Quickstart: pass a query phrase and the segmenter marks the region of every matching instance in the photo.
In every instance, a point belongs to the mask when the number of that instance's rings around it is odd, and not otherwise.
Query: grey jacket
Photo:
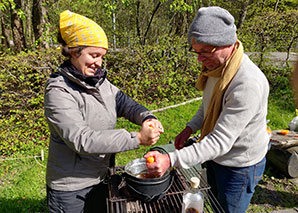
[[[222,111],[218,119],[213,131],[203,138],[200,142],[193,145],[174,152],[170,153],[170,157],[172,166],[188,168],[198,163],[202,163],[209,160],[212,160],[221,165],[235,167],[244,167],[254,165],[263,159],[268,150],[269,136],[266,130],[266,124],[267,106],[269,91],[269,85],[265,76],[259,68],[244,54],[240,68],[231,82],[223,97],[222,106]],[[201,128],[204,117],[204,102],[196,114],[187,125],[195,132]]]
[[[54,190],[67,191],[79,190],[99,183],[105,178],[111,154],[139,148],[139,142],[135,132],[128,132],[123,129],[114,129],[117,121],[117,117],[124,117],[134,123],[140,125],[148,117],[155,117],[151,112],[131,99],[106,79],[101,84],[97,83],[94,87],[87,84],[60,68],[59,72],[52,74],[45,86],[44,109],[50,132],[50,138],[46,180],[48,186]]]

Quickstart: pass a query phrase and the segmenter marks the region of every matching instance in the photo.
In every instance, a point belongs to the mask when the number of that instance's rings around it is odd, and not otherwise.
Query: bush
[[[16,56],[4,56],[0,57],[0,61],[2,70],[0,76],[1,81],[0,82],[0,112],[1,116],[0,121],[1,130],[0,135],[0,155],[3,156],[9,155],[16,151],[23,152],[33,149],[40,144],[47,145],[48,131],[43,114],[43,86],[49,75],[49,71],[55,68],[60,62],[61,58],[57,50],[51,49],[51,50],[35,52],[22,53]]]
[[[41,146],[48,147],[48,141],[49,133],[43,113],[43,103],[44,85],[50,74],[64,61],[59,49],[48,49],[50,50],[24,53],[14,56],[1,56],[0,60],[2,71],[0,74],[0,129],[0,155],[3,157],[8,156],[16,152],[26,152],[35,151]],[[108,72],[108,79],[134,99],[145,105],[153,103],[160,107],[179,102],[198,96],[199,94],[194,85],[201,66],[197,62],[197,58],[189,54],[186,43],[180,42],[180,39],[166,38],[161,40],[158,45],[150,46],[138,47],[134,49],[124,49],[116,51],[111,51],[107,54],[105,62]],[[281,110],[285,110],[294,111],[294,104],[292,92],[289,83],[290,68],[280,68],[269,66],[264,66],[263,70],[270,82],[272,100],[277,102]]]
[[[135,99],[143,102],[161,104],[164,102],[179,101],[196,96],[198,93],[194,86],[196,78],[200,69],[196,58],[189,54],[187,46],[178,39],[172,39],[168,38],[163,40],[158,44],[153,46],[138,47],[132,50],[126,49],[108,54],[107,58],[107,66],[109,70],[109,80],[126,92],[130,96]]]
[[[1,130],[0,135],[0,155],[3,157],[8,156],[15,152],[28,152],[35,149],[39,145],[47,147],[49,134],[43,112],[43,103],[44,85],[51,72],[54,72],[63,60],[59,49],[51,49],[49,50],[24,53],[14,56],[4,56],[0,57],[2,71],[0,75],[0,97],[1,101],[0,106],[0,110],[1,114],[0,121]],[[110,81],[136,100],[145,105],[153,102],[157,104],[164,105],[169,102],[181,101],[198,95],[198,91],[194,87],[195,80],[200,70],[195,57],[191,57],[187,53],[187,47],[177,39],[165,39],[155,46],[146,46],[142,48],[130,49],[124,49],[120,51],[111,51],[107,54],[106,66],[108,70],[108,78]]]

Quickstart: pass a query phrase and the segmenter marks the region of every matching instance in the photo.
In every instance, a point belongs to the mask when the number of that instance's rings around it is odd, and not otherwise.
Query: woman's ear
[[[72,58],[76,59],[81,55],[76,51],[70,51],[70,53],[69,53],[71,57]]]

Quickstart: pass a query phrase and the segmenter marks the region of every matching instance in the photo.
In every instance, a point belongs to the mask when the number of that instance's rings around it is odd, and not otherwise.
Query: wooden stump
[[[268,152],[266,157],[267,157],[268,162],[272,164],[274,166],[281,172],[287,176],[293,178],[297,178],[298,176],[298,138],[296,133],[295,132],[287,135],[282,135],[278,134],[280,130],[275,130],[277,131],[273,131],[273,134],[271,140],[271,148]]]
[[[269,162],[273,164],[276,168],[284,174],[289,177],[294,178],[298,177],[298,146],[286,149],[282,149],[278,147],[272,146],[268,153],[267,154],[267,158]]]

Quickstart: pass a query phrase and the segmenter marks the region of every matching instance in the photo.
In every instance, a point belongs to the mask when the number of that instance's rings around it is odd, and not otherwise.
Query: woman
[[[91,20],[85,17],[67,10],[60,14],[60,33],[63,44],[62,54],[69,57],[58,69],[56,73],[52,74],[46,84],[44,104],[46,117],[51,134],[50,139],[46,178],[48,206],[50,212],[105,212],[105,208],[107,193],[107,185],[103,183],[106,175],[111,155],[115,153],[139,148],[140,145],[154,145],[158,140],[160,135],[163,131],[163,127],[153,114],[144,107],[131,99],[106,79],[106,71],[101,68],[103,57],[107,52],[108,47],[107,38],[101,27]],[[123,129],[115,129],[117,118],[122,116],[136,124],[142,125],[139,132],[128,132]]]

